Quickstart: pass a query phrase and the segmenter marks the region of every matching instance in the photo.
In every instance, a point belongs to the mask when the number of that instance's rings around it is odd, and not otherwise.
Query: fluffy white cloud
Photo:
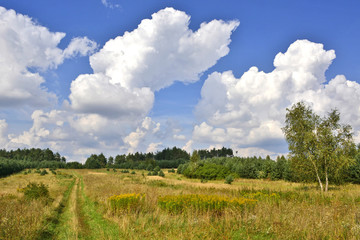
[[[7,132],[8,125],[5,120],[6,119],[1,119],[0,122],[0,148],[5,148],[6,145],[8,141]]]
[[[71,85],[71,92],[70,99],[72,104],[72,108],[78,112],[87,113],[95,113],[109,117],[125,118],[130,121],[144,117],[149,112],[153,105],[154,99],[154,93],[150,89],[145,87],[143,88],[127,89],[118,84],[114,84],[110,83],[110,79],[101,73],[93,74],[80,75]]]
[[[146,117],[143,121],[140,128],[139,126],[136,130],[136,131],[132,132],[127,136],[123,139],[125,144],[129,145],[128,152],[134,152],[138,150],[139,146],[141,150],[143,147],[138,145],[140,145],[144,144],[147,139],[148,136],[152,136],[155,133],[159,131],[160,127],[160,123],[156,123],[152,121],[150,117]],[[154,149],[160,144],[154,145],[153,143],[149,145],[147,149],[151,148]]]
[[[307,40],[299,40],[290,45],[286,53],[280,53],[275,57],[274,64],[275,68],[272,72],[266,73],[259,71],[256,67],[252,67],[237,80],[231,71],[211,74],[205,82],[201,91],[201,99],[196,107],[196,114],[202,123],[194,127],[193,138],[198,142],[234,144],[240,146],[266,147],[275,144],[284,143],[282,129],[284,122],[286,108],[299,101],[309,102],[317,113],[323,115],[331,109],[336,108],[340,110],[343,121],[352,125],[356,129],[360,129],[360,109],[358,103],[360,99],[360,85],[355,82],[346,80],[344,76],[338,76],[327,83],[325,77],[325,72],[336,56],[333,50],[325,51],[322,44],[313,43]]]
[[[152,152],[154,153],[160,150],[163,150],[161,149],[160,148],[162,144],[162,142],[157,142],[159,143],[150,143],[146,150],[146,152]]]
[[[67,58],[77,55],[84,55],[93,51],[97,47],[95,43],[86,38],[79,38],[73,39],[67,49],[63,50],[57,47],[61,40],[65,37],[65,33],[56,32],[52,34],[48,29],[37,24],[29,17],[4,8],[0,7],[0,75],[2,76],[0,80],[0,107],[9,107],[22,105],[37,106],[41,106],[48,105],[50,101],[56,100],[56,96],[45,89],[42,85],[45,81],[39,73],[48,69],[55,68]]]
[[[203,23],[197,31],[193,32],[189,27],[190,17],[183,12],[170,8],[166,8],[152,15],[151,19],[142,20],[137,29],[116,38],[108,41],[101,50],[90,57],[90,62],[95,74],[81,75],[72,83],[70,98],[72,108],[78,112],[99,114],[112,117],[120,117],[138,116],[138,120],[145,117],[152,107],[154,100],[154,91],[170,86],[175,80],[189,83],[197,81],[202,73],[216,63],[218,59],[229,53],[230,36],[239,24],[238,21],[225,22],[220,20],[214,20],[208,23]]]
[[[194,142],[192,141],[194,140],[189,140],[183,147],[182,149],[191,154],[192,152],[192,146]]]

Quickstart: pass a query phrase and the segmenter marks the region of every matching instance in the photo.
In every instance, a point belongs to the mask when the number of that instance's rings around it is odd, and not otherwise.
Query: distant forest
[[[116,170],[117,169],[130,169],[147,170],[149,175],[158,175],[163,168],[171,169],[174,173],[176,168],[178,173],[190,178],[197,178],[206,181],[216,179],[224,179],[228,176],[255,179],[261,179],[294,181],[298,182],[301,178],[294,173],[291,162],[283,156],[279,156],[273,161],[268,155],[266,158],[258,157],[234,157],[232,149],[224,147],[220,149],[202,150],[196,150],[191,155],[185,151],[176,147],[171,148],[166,148],[161,151],[154,153],[141,153],[139,152],[106,157],[103,153],[90,155],[84,164],[77,162],[66,162],[66,159],[58,153],[54,153],[49,149],[40,149],[36,148],[28,149],[20,149],[7,151],[3,149],[0,152],[0,178],[23,170],[29,168],[62,168],[77,169],[84,168],[91,169],[104,168]],[[343,172],[341,178],[331,179],[331,183],[337,183],[350,182],[360,184],[360,146],[358,146],[354,157],[355,161],[350,167]]]

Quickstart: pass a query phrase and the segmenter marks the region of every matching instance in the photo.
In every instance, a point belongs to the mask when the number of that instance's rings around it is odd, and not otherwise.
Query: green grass
[[[96,240],[105,239],[119,239],[119,227],[114,223],[104,218],[102,214],[98,210],[97,204],[88,197],[84,192],[84,183],[82,177],[80,177],[80,196],[82,208],[82,216],[85,222],[89,229],[88,233],[86,235],[86,239],[92,239]]]

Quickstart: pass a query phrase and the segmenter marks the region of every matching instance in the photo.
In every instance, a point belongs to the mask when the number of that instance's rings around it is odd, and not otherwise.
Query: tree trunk
[[[323,186],[320,178],[317,172],[316,170],[316,174],[321,190],[322,194],[324,190],[323,191]]]
[[[326,170],[325,175],[326,182],[325,187],[325,192],[329,191],[328,190],[328,182],[329,184],[328,178],[328,174]]]

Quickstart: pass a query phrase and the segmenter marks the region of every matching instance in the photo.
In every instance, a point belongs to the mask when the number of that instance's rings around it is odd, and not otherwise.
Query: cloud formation
[[[56,101],[56,96],[41,85],[46,81],[39,73],[49,69],[53,69],[63,63],[64,59],[72,57],[76,55],[85,55],[91,53],[96,47],[96,43],[86,38],[76,38],[72,40],[68,47],[64,50],[57,47],[61,40],[65,37],[65,33],[58,32],[54,33],[49,31],[48,29],[37,24],[29,17],[4,8],[0,6],[0,74],[2,77],[0,79],[0,108],[26,105],[31,106],[46,106],[52,101]]]
[[[72,107],[75,111],[83,113],[94,113],[109,117],[127,118],[133,122],[132,116],[137,116],[141,119],[145,117],[152,107],[154,100],[154,92],[169,86],[175,81],[190,83],[197,81],[203,72],[215,64],[218,59],[229,53],[230,36],[239,24],[238,20],[226,22],[219,20],[214,20],[208,23],[203,23],[197,31],[193,32],[189,27],[190,17],[183,12],[170,8],[166,8],[152,15],[151,19],[143,19],[136,29],[108,41],[101,50],[90,57],[90,64],[95,74],[80,75],[72,84],[70,98]]]
[[[281,129],[284,125],[286,108],[299,101],[305,101],[312,105],[315,112],[322,115],[334,108],[340,109],[342,121],[350,124],[356,129],[360,129],[360,108],[356,103],[360,101],[360,85],[340,75],[326,83],[325,72],[335,58],[335,52],[331,50],[324,50],[323,45],[305,40],[298,40],[291,44],[286,52],[277,54],[274,60],[275,69],[271,72],[267,73],[260,71],[256,67],[252,67],[239,78],[235,77],[231,71],[220,73],[216,72],[209,75],[201,90],[201,99],[196,107],[195,112],[201,123],[195,126],[193,132],[193,140],[212,144],[225,143],[244,148],[250,147],[259,147],[271,149],[276,144],[284,145],[283,134]]]

